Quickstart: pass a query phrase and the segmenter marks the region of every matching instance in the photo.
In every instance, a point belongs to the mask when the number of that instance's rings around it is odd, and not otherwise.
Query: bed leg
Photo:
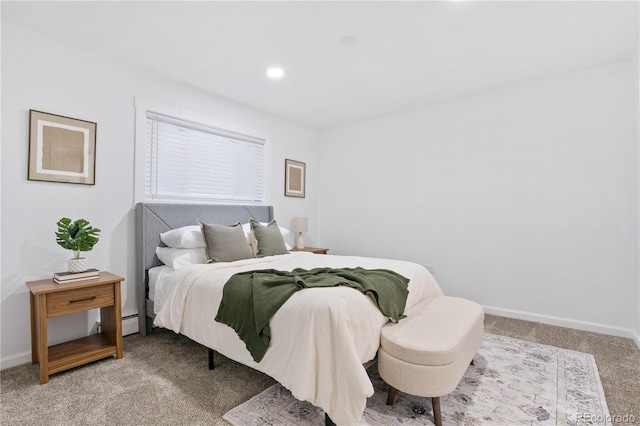
[[[145,323],[146,327],[146,335],[148,335],[152,333],[153,329],[153,319],[149,317],[146,317]]]
[[[213,370],[214,368],[214,353],[213,349],[208,348],[208,366],[209,370]]]
[[[326,412],[325,414],[325,426],[336,426],[336,425],[332,420]]]

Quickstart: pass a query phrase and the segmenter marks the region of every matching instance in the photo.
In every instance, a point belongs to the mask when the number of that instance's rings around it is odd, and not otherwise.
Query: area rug
[[[484,341],[475,358],[475,365],[470,366],[455,391],[440,399],[443,425],[555,425],[610,424],[610,417],[602,386],[593,355],[534,343],[503,336],[485,334]],[[276,384],[225,414],[223,419],[235,426],[263,425],[284,426],[324,426],[324,411],[308,403],[296,400],[286,388]],[[417,397],[398,392],[394,406],[386,406],[387,386],[379,376],[375,365],[367,369],[376,393],[368,400],[360,425],[434,425],[430,398]]]

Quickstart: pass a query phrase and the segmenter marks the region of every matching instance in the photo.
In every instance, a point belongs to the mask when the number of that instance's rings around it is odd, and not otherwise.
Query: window
[[[264,202],[264,140],[259,138],[229,131],[198,123],[152,112],[146,110],[145,140],[144,199],[149,200],[171,199],[252,202]]]

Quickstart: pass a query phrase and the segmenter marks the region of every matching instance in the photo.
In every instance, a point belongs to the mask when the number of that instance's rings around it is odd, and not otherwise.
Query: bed
[[[295,397],[321,407],[336,424],[353,424],[358,422],[364,410],[367,398],[373,394],[373,388],[363,364],[375,357],[379,344],[380,329],[388,321],[365,294],[346,287],[309,289],[296,292],[271,319],[271,342],[268,350],[259,363],[255,361],[233,329],[214,320],[226,280],[235,273],[264,269],[289,270],[303,268],[329,267],[333,268],[358,267],[370,269],[389,269],[409,278],[408,308],[427,298],[442,296],[442,292],[433,278],[423,266],[404,261],[347,256],[318,255],[302,252],[210,264],[198,264],[182,267],[165,279],[161,306],[156,306],[149,298],[149,270],[162,264],[155,255],[156,247],[162,245],[159,234],[170,229],[201,222],[228,225],[237,221],[244,223],[251,219],[268,223],[274,216],[272,206],[161,204],[137,204],[138,289],[140,320],[140,331],[143,335],[151,331],[153,324],[173,330],[229,358],[268,374],[290,390]],[[156,302],[159,289],[154,289]]]

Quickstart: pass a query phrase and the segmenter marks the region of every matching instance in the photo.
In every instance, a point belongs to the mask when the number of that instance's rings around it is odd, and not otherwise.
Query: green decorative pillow
[[[207,263],[216,262],[225,262],[243,259],[252,258],[253,254],[250,247],[247,243],[247,239],[240,223],[229,226],[210,224],[199,222],[205,243],[205,249],[208,260]]]
[[[263,257],[273,255],[288,254],[289,252],[286,247],[280,229],[274,219],[265,226],[250,218],[250,225],[254,236],[257,241],[257,257]]]

